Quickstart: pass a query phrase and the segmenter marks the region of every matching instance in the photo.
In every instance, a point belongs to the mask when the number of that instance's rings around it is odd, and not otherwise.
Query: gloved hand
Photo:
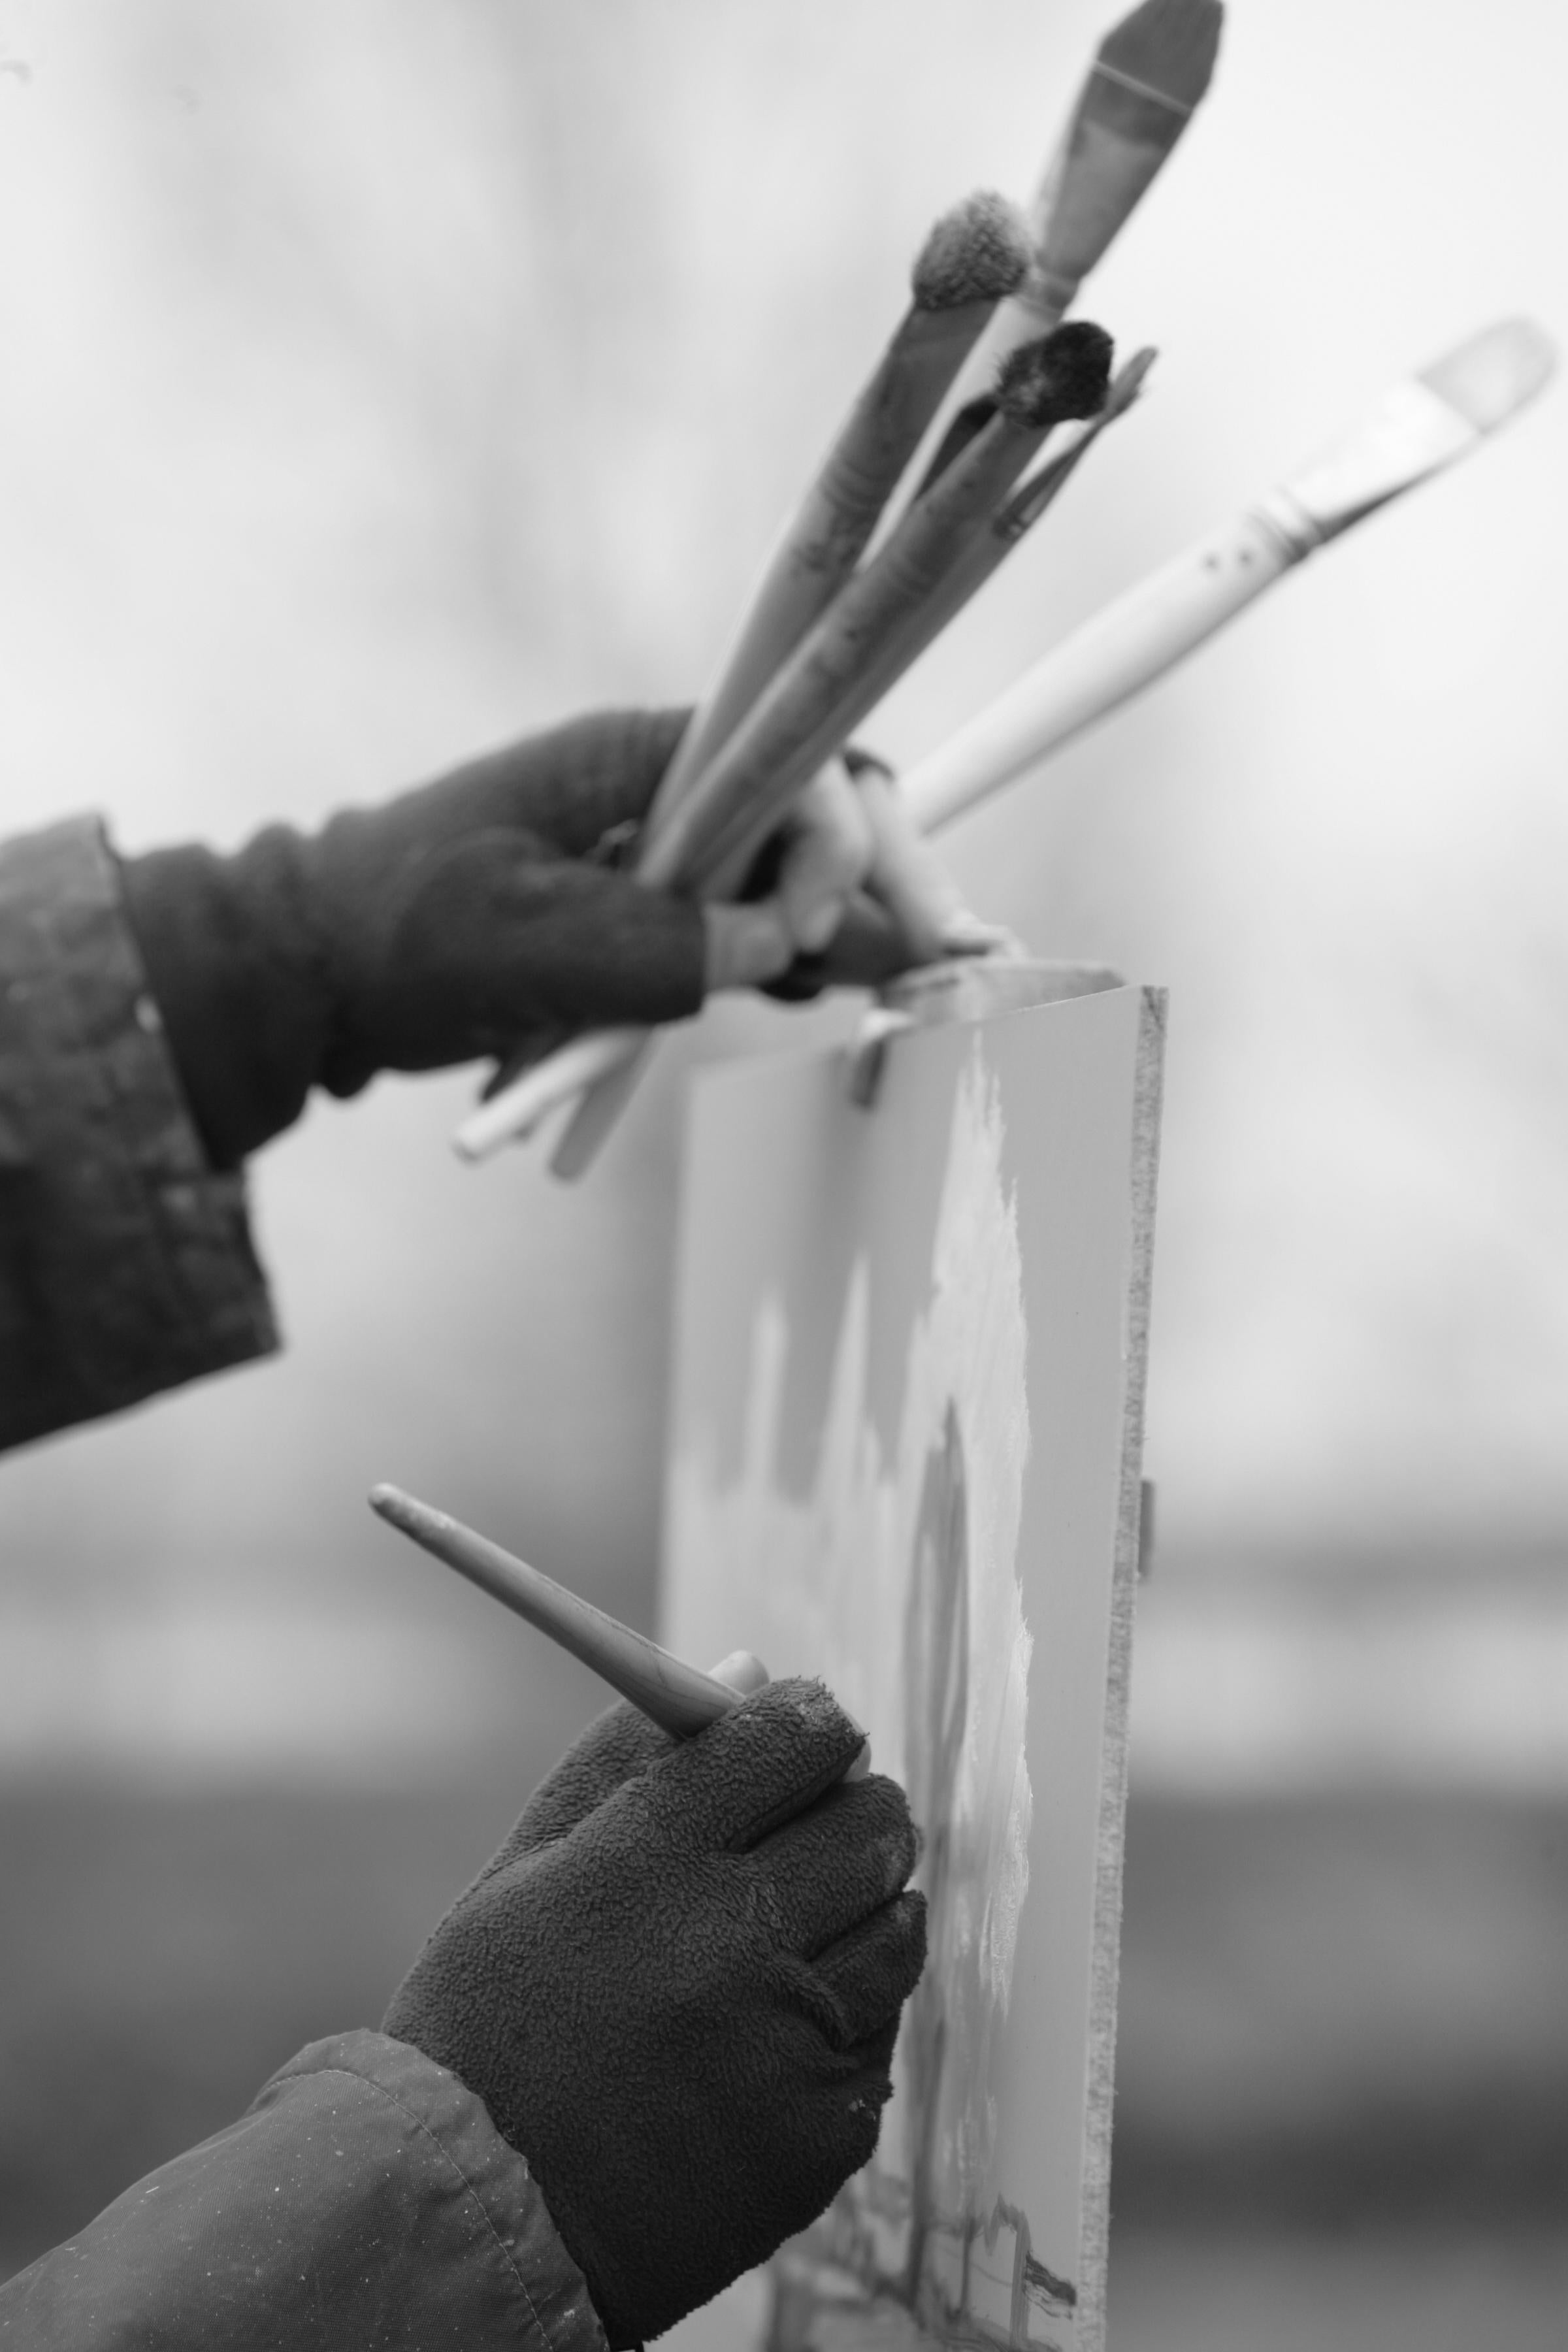
[[[500,2132],[526,2157],[615,2347],[635,2345],[671,2326],[814,2219],[874,2149],[900,2009],[924,1964],[924,1898],[905,1889],[918,1843],[901,1791],[885,1777],[842,1781],[863,1736],[818,1683],[771,1684],[695,1739],[675,1744],[625,1706],[599,1718],[540,1788],[502,1848],[441,1923],[393,2000],[384,2028],[447,2067],[483,2100]]]
[[[627,869],[640,823],[686,721],[683,711],[594,713],[474,762],[381,806],[342,812],[310,838],[275,825],[228,858],[189,845],[123,861],[128,909],[192,1107],[216,1164],[230,1166],[296,1118],[311,1085],[350,1096],[382,1067],[414,1071],[500,1055],[587,1025],[663,1023],[695,1013],[708,988],[768,983],[805,950],[812,990],[839,976],[825,949],[853,899],[853,950],[845,977],[879,976],[910,959],[865,892],[874,847],[854,789],[837,762],[805,790],[780,832],[784,847],[765,895],[751,905],[710,908],[636,884]]]

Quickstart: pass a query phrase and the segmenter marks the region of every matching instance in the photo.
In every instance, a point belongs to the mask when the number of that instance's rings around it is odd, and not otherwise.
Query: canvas
[[[700,1663],[746,1645],[775,1674],[818,1674],[868,1730],[877,1765],[902,1780],[925,1838],[919,1876],[930,1901],[930,1965],[903,2022],[878,2153],[822,2221],[774,2263],[765,2324],[780,2351],[922,2341],[1091,2352],[1101,2342],[1131,1601],[1137,1554],[1142,1387],[1163,1015],[1157,992],[1121,987],[996,1018],[918,1029],[894,1041],[871,1107],[851,1100],[844,1055],[830,1052],[710,1071],[694,1088],[683,1211],[664,1559],[664,1638]]]

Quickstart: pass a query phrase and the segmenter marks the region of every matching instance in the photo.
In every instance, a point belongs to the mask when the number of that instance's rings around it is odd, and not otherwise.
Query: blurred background
[[[1100,959],[1173,990],[1149,1447],[1160,1534],[1139,1625],[1111,2275],[1111,2347],[1559,2345],[1568,2296],[1568,1127],[1561,532],[1568,495],[1568,395],[1559,387],[1470,464],[1356,531],[1156,689],[947,838],[973,900],[1046,954]],[[774,529],[903,303],[906,268],[933,215],[977,184],[1027,193],[1111,7],[1079,0],[605,0],[0,1],[0,758],[7,831],[97,806],[124,849],[319,818],[584,706],[691,696]],[[422,1935],[597,1697],[592,1684],[377,1528],[362,1496],[388,1475],[473,1519],[625,1615],[652,1620],[682,1076],[696,1057],[837,1034],[847,1011],[727,1008],[679,1041],[588,1183],[564,1192],[527,1150],[476,1173],[447,1148],[474,1079],[382,1082],[354,1106],[321,1104],[254,1167],[255,1215],[289,1343],[285,1356],[9,1459],[0,1475],[0,2274],[65,2234],[143,2169],[229,2117],[304,2039],[375,2017]],[[1210,100],[1085,299],[1124,344],[1161,347],[1154,385],[1016,562],[865,731],[895,759],[918,757],[1070,625],[1311,451],[1388,383],[1514,310],[1562,331],[1568,16],[1552,4],[1236,0]]]

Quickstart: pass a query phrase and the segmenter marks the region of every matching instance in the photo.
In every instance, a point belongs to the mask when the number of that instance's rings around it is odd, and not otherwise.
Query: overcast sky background
[[[1110,10],[1076,0],[0,0],[0,760],[9,830],[97,806],[127,850],[192,836],[228,845],[277,815],[308,823],[586,705],[686,698],[700,686],[759,557],[902,305],[908,264],[933,215],[976,184],[1028,192]],[[1558,385],[1491,447],[1331,550],[1146,698],[949,837],[973,898],[1045,953],[1104,959],[1173,990],[1149,1445],[1170,1554],[1551,1549],[1568,1527],[1568,1062],[1562,519],[1568,507],[1568,391]],[[447,1146],[473,1080],[384,1081],[354,1107],[323,1104],[256,1164],[257,1221],[291,1345],[287,1356],[10,1461],[0,1482],[11,1690],[43,1688],[63,1608],[75,1642],[213,1615],[216,1656],[254,1619],[253,1685],[288,1682],[307,1621],[322,1675],[374,1620],[389,1675],[416,1673],[422,1642],[491,1650],[493,1632],[368,1520],[363,1489],[388,1475],[483,1523],[612,1604],[646,1614],[656,1526],[681,1076],[691,1045],[671,1054],[596,1172],[563,1192],[528,1151],[474,1173]],[[1400,0],[1237,0],[1207,106],[1083,299],[1123,343],[1161,347],[1152,389],[1003,579],[865,731],[904,761],[931,747],[1068,627],[1305,457],[1392,380],[1512,311],[1563,333],[1568,17],[1549,0],[1500,0],[1485,12]],[[700,1052],[828,1033],[834,1010],[705,1023]],[[27,1720],[81,1723],[81,1685]]]

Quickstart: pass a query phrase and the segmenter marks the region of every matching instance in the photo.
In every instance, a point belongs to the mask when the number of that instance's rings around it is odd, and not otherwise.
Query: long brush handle
[[[1101,433],[1127,412],[1136,400],[1157,353],[1145,347],[1118,373],[1101,412],[1086,423],[1073,445],[1038,467],[975,533],[925,601],[910,614],[905,629],[870,675],[878,702],[992,576],[1048,509]]]
[[[921,832],[936,830],[1150,684],[1243,610],[1307,551],[1290,543],[1261,513],[1248,511],[1179,556],[1074,632],[902,781],[912,820]]]
[[[1246,514],[1170,563],[1080,627],[926,760],[906,772],[900,785],[911,821],[921,832],[935,832],[1151,683],[1230,620],[1300,558],[1259,514]],[[526,1133],[555,1108],[620,1068],[637,1049],[639,1032],[619,1031],[584,1040],[568,1051],[583,1058],[569,1065],[566,1054],[553,1057],[476,1111],[458,1132],[458,1146],[466,1157],[479,1158],[514,1136]],[[552,1160],[559,1174],[579,1173],[601,1136],[596,1126],[584,1133],[585,1149]]]
[[[1247,606],[1305,553],[1258,512],[1246,513],[1172,562],[1075,632],[925,761],[905,773],[900,786],[910,820],[920,832],[936,831],[1151,683]],[[543,1064],[531,1076],[542,1082],[524,1106],[528,1126],[509,1123],[506,1107],[528,1080],[486,1105],[459,1131],[459,1147],[474,1158],[506,1138],[538,1123],[548,1110],[582,1091],[582,1076]],[[619,1087],[606,1119],[585,1126],[578,1145],[552,1160],[560,1175],[579,1173],[630,1091]],[[624,1066],[636,1047],[628,1043],[605,1053],[595,1083]],[[491,1116],[486,1136],[479,1132],[487,1112]]]
[[[739,1693],[689,1665],[466,1526],[388,1484],[372,1489],[370,1506],[388,1523],[567,1650],[667,1732],[677,1738],[693,1737],[738,1706]]]
[[[894,921],[913,961],[929,963],[948,950],[967,911],[961,895],[933,856],[911,832],[898,787],[879,771],[868,770],[856,784],[875,843],[868,885]],[[550,1163],[553,1174],[572,1181],[586,1171],[635,1093],[657,1037],[650,1030],[633,1052],[582,1096],[552,1150]]]
[[[560,1105],[604,1081],[640,1052],[651,1033],[643,1028],[627,1026],[591,1032],[561,1045],[477,1107],[456,1130],[453,1145],[460,1157],[474,1162],[487,1158],[505,1143],[525,1138]]]

